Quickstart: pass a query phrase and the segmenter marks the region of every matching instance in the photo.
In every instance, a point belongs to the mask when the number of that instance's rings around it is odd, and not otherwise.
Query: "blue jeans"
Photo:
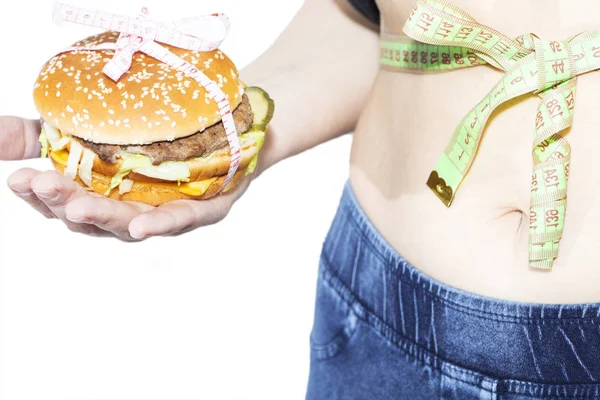
[[[354,197],[349,182],[345,188],[338,210],[324,244],[320,262],[314,323],[311,335],[311,366],[306,399],[311,400],[443,399],[448,400],[492,399],[513,400],[538,399],[600,399],[600,304],[562,305],[529,304],[497,300],[468,293],[438,282],[418,271],[391,248],[371,224]]]

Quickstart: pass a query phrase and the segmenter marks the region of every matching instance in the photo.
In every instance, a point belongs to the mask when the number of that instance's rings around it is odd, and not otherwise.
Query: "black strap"
[[[348,0],[351,5],[358,11],[368,19],[376,24],[380,24],[380,15],[379,10],[374,0]]]

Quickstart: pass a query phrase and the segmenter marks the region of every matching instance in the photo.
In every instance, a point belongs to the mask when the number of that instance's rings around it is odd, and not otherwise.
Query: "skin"
[[[373,88],[355,131],[351,161],[351,180],[359,201],[379,231],[406,260],[437,280],[466,291],[502,299],[540,303],[583,303],[600,301],[597,284],[600,280],[600,252],[598,226],[600,207],[595,174],[599,138],[600,114],[597,110],[600,90],[600,74],[593,72],[579,77],[573,127],[565,136],[572,148],[572,164],[567,197],[567,215],[558,257],[551,272],[541,272],[528,268],[528,236],[532,163],[531,154],[535,120],[539,99],[536,95],[527,95],[510,102],[492,115],[473,165],[457,193],[451,208],[446,208],[425,184],[429,175],[460,121],[491,89],[503,76],[504,72],[488,66],[426,76],[382,71],[376,77]],[[480,22],[512,37],[531,32],[546,40],[562,40],[598,25],[597,12],[600,4],[591,0],[566,1],[560,0],[453,0],[452,2]],[[413,5],[413,0],[377,0],[383,19],[383,30],[400,34]]]
[[[274,45],[240,73],[241,80],[265,88],[273,98],[277,98],[277,112],[271,123],[255,174],[246,178],[235,190],[207,201],[174,201],[156,208],[133,202],[118,202],[87,191],[69,179],[52,170],[42,172],[29,168],[20,169],[9,177],[8,184],[13,192],[46,217],[61,219],[70,230],[92,235],[112,235],[128,242],[161,235],[177,235],[222,220],[254,179],[277,162],[349,131],[354,127],[377,68],[376,35],[354,21],[333,3],[309,0]],[[15,117],[0,117],[0,159],[9,160],[39,157],[40,146],[37,141],[40,130],[39,122]],[[344,39],[352,40],[370,53],[367,63],[359,53],[341,56],[331,50]],[[338,87],[344,87],[348,97],[353,92],[355,97],[346,103],[340,103]],[[356,69],[346,74],[338,74],[349,64],[354,64]],[[312,94],[318,88],[325,93],[316,102]],[[327,28],[327,33],[310,28],[316,23]],[[306,132],[319,132],[315,135],[306,135]],[[329,118],[324,111],[337,118]],[[299,121],[310,121],[309,126]],[[315,44],[311,46],[306,39]]]
[[[300,11],[272,46],[239,74],[244,82],[265,88],[277,102],[277,110],[260,157],[257,174],[248,179],[236,191],[205,202],[177,201],[157,208],[110,200],[88,193],[61,174],[24,169],[13,173],[8,184],[17,194],[44,215],[60,218],[70,229],[92,234],[111,234],[128,241],[156,235],[174,235],[222,220],[253,179],[280,161],[349,132],[355,132],[349,169],[351,185],[362,207],[384,238],[409,262],[433,278],[463,290],[507,300],[553,303],[600,302],[597,284],[600,280],[600,248],[597,244],[600,203],[594,176],[600,114],[596,111],[600,84],[600,75],[591,73],[579,78],[574,126],[566,137],[572,147],[573,157],[568,196],[568,211],[559,255],[552,272],[537,272],[527,268],[528,222],[533,124],[539,98],[525,95],[501,108],[491,119],[475,162],[450,208],[445,208],[424,183],[460,120],[502,76],[502,71],[485,66],[426,77],[379,70],[378,28],[367,23],[342,1],[306,0]],[[456,0],[452,1],[481,22],[513,37],[526,32],[536,33],[540,38],[561,40],[596,25],[595,16],[600,7],[596,0],[563,0]],[[38,156],[36,122],[7,117],[0,119],[0,145],[0,159],[17,159]],[[413,6],[413,0],[378,0],[384,30],[399,34]]]

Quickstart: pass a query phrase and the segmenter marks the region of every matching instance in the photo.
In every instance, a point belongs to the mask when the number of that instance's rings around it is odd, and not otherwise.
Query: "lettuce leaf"
[[[42,128],[38,140],[41,144],[41,153],[40,157],[42,158],[46,158],[48,154],[48,144],[49,144],[44,128]]]
[[[60,132],[54,127],[46,122],[44,122],[43,126],[46,137],[50,144],[51,149],[54,151],[58,151],[64,149],[70,141],[70,138],[66,136],[62,136]]]
[[[78,141],[73,141],[70,148],[67,165],[64,171],[64,175],[74,180],[78,174],[79,166],[79,162],[82,156],[83,152],[83,147]]]
[[[134,169],[139,168],[143,168],[153,166],[150,158],[144,155],[136,154],[132,154],[130,155],[123,155],[124,160],[122,165],[118,172],[112,177],[111,182],[109,187],[105,193],[105,195],[109,195],[110,191],[116,187],[119,186],[125,176]]]
[[[92,187],[92,172],[95,156],[94,152],[84,147],[83,152],[83,156],[80,163],[79,170],[78,174],[81,179],[88,187]]]
[[[149,167],[135,168],[132,170],[135,172],[150,177],[172,181],[185,182],[189,182],[190,172],[189,168],[185,162],[166,161],[157,166],[151,164]]]

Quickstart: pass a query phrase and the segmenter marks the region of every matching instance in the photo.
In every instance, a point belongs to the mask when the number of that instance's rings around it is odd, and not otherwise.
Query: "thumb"
[[[41,146],[38,140],[41,128],[40,121],[38,120],[25,119],[13,116],[0,116],[0,160],[20,160],[30,158],[36,158],[40,156]]]

